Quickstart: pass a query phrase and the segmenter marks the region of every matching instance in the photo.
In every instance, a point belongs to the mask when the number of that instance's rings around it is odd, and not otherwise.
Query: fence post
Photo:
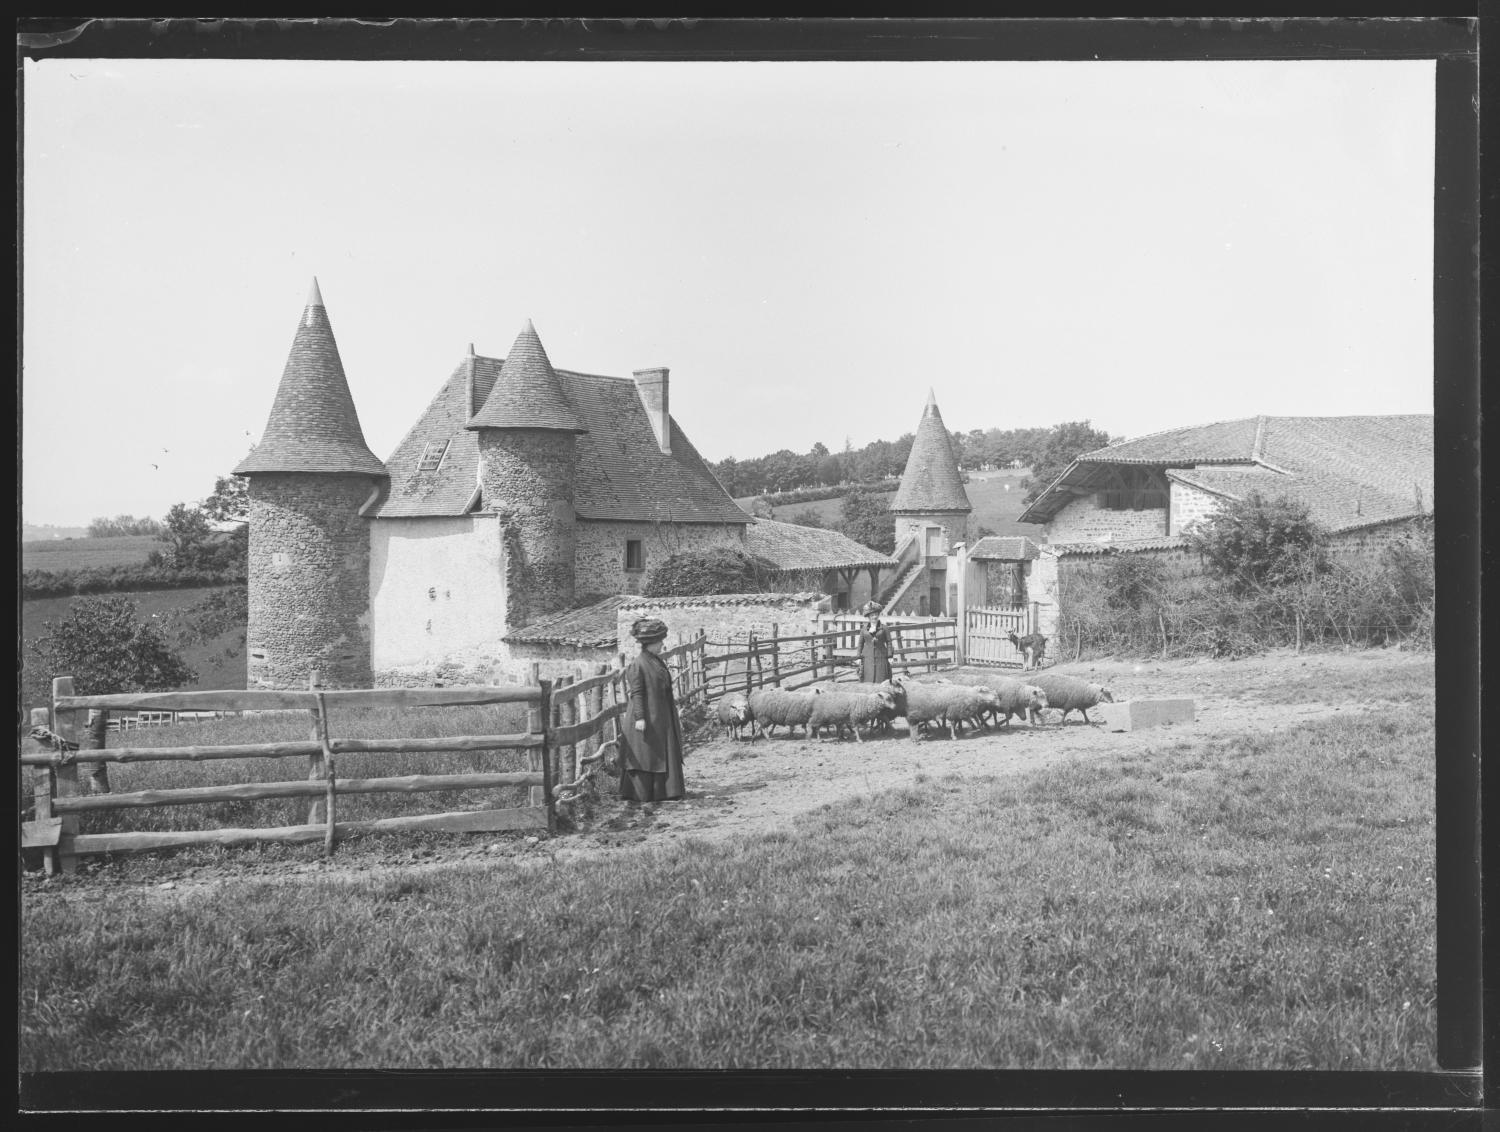
[[[1039,632],[1039,601],[1030,601],[1028,613],[1028,623],[1027,634],[1034,634]]]
[[[576,681],[574,676],[561,676],[554,686],[554,692],[562,692],[562,699],[557,703],[555,711],[557,724],[564,727],[577,723],[579,719],[578,697],[567,692]],[[576,744],[566,744],[559,747],[557,753],[555,779],[561,782],[565,768],[569,768],[570,774],[568,781],[576,780]]]
[[[34,818],[38,823],[53,818],[52,801],[56,788],[56,767],[44,765],[35,767],[33,779],[34,799]],[[46,875],[56,874],[59,868],[58,849],[55,845],[42,848],[44,871]],[[31,727],[50,727],[50,710],[47,706],[32,709],[30,716]]]
[[[322,747],[322,759],[326,788],[325,796],[326,824],[324,839],[324,856],[329,857],[333,853],[335,841],[336,801],[336,779],[335,762],[329,738],[327,709],[324,697],[320,692],[317,696],[316,716],[318,723],[318,739]]]
[[[536,791],[540,789],[545,810],[546,828],[549,834],[555,833],[555,800],[552,795],[552,776],[550,772],[551,756],[551,735],[550,720],[554,709],[552,681],[538,680],[541,691],[539,709],[542,744],[539,749],[542,779],[541,788],[532,787],[532,800],[536,801]]]
[[[527,729],[530,734],[545,736],[550,712],[550,704],[545,693],[537,702],[528,708],[528,724]],[[535,747],[528,750],[528,769],[532,772],[544,772],[545,754],[545,747]],[[529,796],[530,804],[534,806],[547,804],[542,787],[530,787]],[[529,671],[529,684],[541,687],[540,667],[539,662],[532,662]]]
[[[780,676],[779,653],[779,623],[772,623],[772,638],[771,642],[772,652],[772,686],[779,688],[781,680]]]
[[[604,706],[604,690],[605,686],[602,682],[588,693],[587,709],[590,718],[595,718],[602,713]],[[604,744],[606,739],[604,726],[586,746],[586,754],[595,755]],[[594,676],[604,676],[609,670],[608,665],[601,663],[594,666]],[[574,765],[574,782],[581,776],[581,765]]]
[[[327,819],[325,799],[314,797],[309,806],[305,824],[313,825],[322,823]],[[318,705],[310,710],[311,730],[310,738],[316,742],[322,743],[324,723],[321,707],[322,701],[319,696]],[[322,752],[309,756],[308,781],[323,780],[326,776],[326,766]],[[309,675],[309,691],[316,691],[321,687],[319,670],[312,670]]]
[[[757,659],[757,646],[755,632],[750,632],[747,647],[748,653],[745,659],[745,692],[748,697],[754,686],[751,673],[752,665]]]
[[[90,709],[88,713],[88,722],[85,739],[80,749],[91,750],[101,750],[105,748],[108,728],[108,712],[100,709]],[[88,767],[90,792],[94,792],[107,794],[111,792],[107,770],[107,762],[89,762]]]
[[[74,679],[70,676],[54,678],[52,686],[52,731],[68,743],[79,746],[82,738],[76,710],[59,711],[57,707],[57,699],[74,695]],[[78,816],[70,814],[62,817],[58,850],[58,859],[61,870],[64,874],[76,872],[78,858],[72,851],[72,839],[78,832]],[[69,797],[78,795],[77,764],[64,752],[60,752],[68,761],[59,763],[55,776],[55,797]]]

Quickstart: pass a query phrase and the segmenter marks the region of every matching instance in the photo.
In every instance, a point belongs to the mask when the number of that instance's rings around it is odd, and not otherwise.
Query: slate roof
[[[891,511],[925,513],[948,511],[969,512],[973,509],[961,481],[957,460],[952,448],[950,436],[941,418],[934,394],[930,390],[898,490],[890,505]]]
[[[466,427],[471,429],[488,428],[529,428],[577,432],[586,431],[559,384],[553,367],[530,320],[523,327],[501,366],[492,391]]]
[[[1046,548],[1052,553],[1060,556],[1087,555],[1180,548],[1188,546],[1186,539],[1180,536],[1162,536],[1134,539],[1117,539],[1106,542],[1087,541],[1052,543]]]
[[[633,379],[584,374],[553,368],[556,384],[574,419],[586,430],[577,435],[575,509],[580,519],[732,523],[749,524],[752,518],[733,502],[676,422],[672,422],[671,454],[662,453]],[[478,480],[479,456],[477,432],[471,429],[466,397],[469,365],[475,369],[475,401],[485,408],[503,394],[503,360],[478,355],[459,364],[387,462],[391,477],[389,492],[370,512],[380,518],[462,515],[469,509]],[[448,446],[439,467],[423,469],[422,453],[446,441]],[[482,498],[477,506],[482,510],[494,504]]]
[[[233,469],[235,474],[280,472],[351,473],[381,476],[387,471],[365,441],[318,284],[314,279],[261,440],[255,449]]]
[[[1047,522],[1076,495],[1069,488],[1088,490],[1096,485],[1113,464],[1151,465],[1164,468],[1168,478],[1228,498],[1242,498],[1256,490],[1269,497],[1285,496],[1307,503],[1313,518],[1335,533],[1431,512],[1433,497],[1433,416],[1427,415],[1327,417],[1261,417],[1165,431],[1083,454],[1026,509],[1020,521]]]
[[[592,648],[613,648],[618,646],[617,610],[630,599],[628,595],[615,595],[587,606],[539,619],[503,637],[508,643],[560,644]]]
[[[1038,546],[1030,539],[1023,536],[987,536],[975,542],[967,554],[970,559],[1013,561],[1019,561],[1037,558],[1040,552]]]
[[[895,559],[863,545],[838,532],[772,520],[756,519],[747,527],[745,551],[773,562],[783,571],[793,571],[860,568],[869,566],[894,567],[897,563]]]

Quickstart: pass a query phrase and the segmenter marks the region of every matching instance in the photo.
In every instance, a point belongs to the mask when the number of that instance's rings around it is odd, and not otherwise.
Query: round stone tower
[[[386,480],[385,466],[366,446],[319,288],[314,279],[260,444],[234,471],[249,478],[249,536],[248,685],[253,688],[305,688],[314,670],[325,687],[370,687],[372,680],[370,624],[370,559],[368,523],[360,514]]]
[[[925,523],[937,524],[946,528],[948,543],[967,541],[967,519],[973,509],[963,485],[949,434],[942,420],[933,391],[928,396],[899,488],[891,504],[895,519],[895,536],[898,544],[908,531]]]
[[[478,433],[482,508],[499,515],[505,544],[506,628],[521,627],[542,616],[572,608],[575,594],[576,514],[575,509],[576,435],[587,431],[567,396],[529,319],[504,361],[491,391],[465,427]]]

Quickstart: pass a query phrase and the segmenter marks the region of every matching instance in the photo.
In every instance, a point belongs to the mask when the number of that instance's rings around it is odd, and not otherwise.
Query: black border
[[[1106,1071],[656,1073],[383,1071],[22,1074],[19,1104],[39,1122],[83,1123],[87,1112],[149,1112],[154,1127],[217,1110],[214,1123],[245,1121],[270,1112],[318,1112],[318,1122],[372,1127],[488,1127],[502,1113],[511,1127],[528,1113],[546,1125],[617,1122],[713,1126],[774,1114],[791,1121],[840,1113],[863,1122],[947,1115],[944,1127],[984,1112],[1056,1126],[1044,1112],[1061,1108],[1077,1116],[1196,1110],[1190,1119],[1267,1116],[1284,1125],[1408,1127],[1407,1116],[1439,1117],[1447,1127],[1478,1126],[1482,1037],[1480,1005],[1478,630],[1481,547],[1477,504],[1480,404],[1478,314],[1478,20],[1462,17],[1367,19],[644,20],[18,19],[17,83],[22,59],[71,57],[516,60],[898,60],[1435,58],[1437,63],[1434,333],[1438,569],[1445,597],[1439,615],[1437,824],[1439,1061],[1449,1072],[1164,1072]]]

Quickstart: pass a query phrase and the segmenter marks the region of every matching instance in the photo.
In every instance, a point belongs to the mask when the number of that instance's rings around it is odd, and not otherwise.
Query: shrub
[[[857,489],[846,494],[842,506],[842,520],[838,528],[841,533],[859,543],[885,554],[894,552],[895,537],[894,524],[888,507],[883,500]]]
[[[809,507],[786,517],[785,521],[793,524],[822,529],[826,529],[828,525],[822,516],[815,510]]]
[[[96,695],[126,692],[170,690],[199,679],[154,625],[139,621],[135,602],[118,596],[79,599],[61,622],[46,622],[36,645],[38,654],[53,675],[73,675],[77,695]]]
[[[771,588],[777,571],[775,564],[731,547],[711,547],[675,553],[651,571],[643,588],[643,595],[650,597],[687,596],[764,592]]]
[[[1328,533],[1311,518],[1308,504],[1282,497],[1268,498],[1255,491],[1244,499],[1228,501],[1209,518],[1190,525],[1184,533],[1201,556],[1210,574],[1229,583],[1236,592],[1243,593],[1262,587],[1308,581],[1328,571]]]

